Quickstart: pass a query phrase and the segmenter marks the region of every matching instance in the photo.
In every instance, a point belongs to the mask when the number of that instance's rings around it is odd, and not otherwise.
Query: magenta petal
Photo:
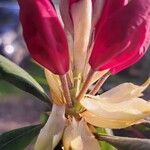
[[[128,61],[136,55],[138,54],[140,49],[143,44],[143,43],[146,38],[147,27],[145,21],[142,25],[137,28],[135,34],[135,38],[133,42],[132,41],[132,45],[129,46],[125,51],[118,55],[114,58],[109,61],[110,62],[100,68],[100,70],[115,68],[121,65],[122,65]]]
[[[150,44],[150,28],[148,29],[147,30],[146,36],[144,40],[144,41],[141,46],[136,48],[138,49],[135,49],[135,53],[132,55],[128,55],[127,58],[128,59],[126,59],[120,63],[116,66],[112,67],[110,70],[112,74],[116,74],[125,69],[129,67],[137,62],[144,56],[147,51]]]
[[[72,19],[71,8],[73,4],[81,0],[61,0],[59,6],[61,15],[64,25],[65,30],[68,31],[73,35],[74,29],[73,20]]]
[[[68,1],[69,0],[61,0],[59,6],[61,15],[64,25],[65,30],[68,31],[73,35],[73,24],[72,19],[70,13],[70,5]]]
[[[105,0],[105,2],[102,14],[100,17],[100,18],[96,26],[96,36],[97,34],[101,29],[101,27],[104,21],[114,13],[120,9],[124,6],[125,6],[126,3],[127,5],[127,0]],[[95,1],[96,0],[92,0],[93,4]]]
[[[19,2],[20,6],[20,18],[23,28],[23,32],[26,43],[31,55],[37,62],[51,71],[56,74],[64,74],[68,71],[69,67],[69,55],[67,41],[64,31],[58,19],[57,15],[53,6],[49,1],[50,0],[22,0]]]
[[[68,0],[71,6],[74,2],[75,3],[81,0]]]
[[[132,0],[130,3],[119,10],[106,20],[103,24],[100,31],[97,36],[96,38],[94,47],[89,62],[92,68],[92,69],[97,70],[108,63],[110,63],[111,59],[113,59],[118,56],[122,55],[123,53],[127,53],[127,51],[133,51],[134,47],[137,47],[138,43],[140,46],[143,43],[144,39],[145,30],[141,27],[143,23],[149,19],[149,15],[150,11],[149,7],[147,6],[150,1],[150,0]],[[144,38],[142,38],[136,39],[137,33],[139,30],[142,35],[140,36]],[[146,24],[147,26],[147,21]]]

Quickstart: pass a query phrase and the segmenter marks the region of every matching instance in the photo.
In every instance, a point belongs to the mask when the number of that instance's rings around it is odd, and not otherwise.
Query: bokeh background
[[[19,8],[16,0],[0,0],[0,54],[3,55],[22,67],[30,73],[48,92],[48,87],[44,75],[43,70],[36,65],[32,60],[29,55],[22,37],[22,33],[21,28],[19,21],[19,15],[18,17]],[[39,123],[40,113],[49,109],[45,104],[40,102],[34,97],[28,94],[21,91],[10,84],[1,80],[0,81],[0,132],[2,132],[32,124]],[[133,66],[126,70],[115,76],[110,77],[103,87],[103,92],[123,82],[131,82],[139,84],[143,83],[150,75],[150,52],[149,50],[143,59],[139,62]],[[145,91],[145,99],[150,100],[150,88]]]

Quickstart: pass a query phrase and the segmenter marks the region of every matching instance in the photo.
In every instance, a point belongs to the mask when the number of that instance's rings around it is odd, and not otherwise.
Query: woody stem
[[[66,75],[61,75],[59,76],[61,81],[62,87],[66,101],[68,106],[71,107],[72,107],[72,102],[69,89]]]
[[[90,69],[89,73],[88,74],[87,79],[86,79],[84,84],[78,96],[77,97],[78,102],[79,101],[83,98],[87,91],[90,85],[92,79],[95,72],[94,70]]]
[[[94,95],[97,93],[104,83],[108,78],[111,74],[109,71],[103,75],[97,82],[95,86],[90,92],[89,94]]]

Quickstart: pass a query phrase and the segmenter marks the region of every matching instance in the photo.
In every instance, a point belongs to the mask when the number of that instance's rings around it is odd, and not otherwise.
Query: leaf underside
[[[100,136],[100,139],[105,141],[111,144],[119,150],[150,150],[150,140],[148,139],[132,138],[125,137],[111,136]]]

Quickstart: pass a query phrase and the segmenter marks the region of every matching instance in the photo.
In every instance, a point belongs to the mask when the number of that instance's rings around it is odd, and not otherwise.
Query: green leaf
[[[119,150],[149,150],[150,148],[150,140],[148,139],[131,138],[126,137],[110,136],[100,136],[100,140],[106,141],[107,142],[111,144]]]
[[[101,148],[101,150],[116,150],[112,145],[104,141],[100,141],[99,143]],[[101,128],[97,128],[97,133],[104,135],[107,135],[108,134],[106,130],[107,129]]]
[[[138,130],[144,132],[149,132],[150,130],[150,124],[148,123],[142,123],[144,124],[140,124],[133,126]]]
[[[40,121],[42,124],[46,124],[46,123],[48,119],[50,114],[46,113],[48,112],[43,112],[40,116]]]
[[[41,128],[42,128],[42,125],[33,125],[35,126],[31,126],[18,129],[7,132],[0,135],[0,150],[24,150],[32,141],[39,133]]]
[[[1,55],[0,56],[0,79],[2,79],[12,84],[20,89],[29,93],[35,96],[41,100],[45,102],[50,103],[49,98],[45,92],[44,91],[42,87],[24,70],[12,62]]]

